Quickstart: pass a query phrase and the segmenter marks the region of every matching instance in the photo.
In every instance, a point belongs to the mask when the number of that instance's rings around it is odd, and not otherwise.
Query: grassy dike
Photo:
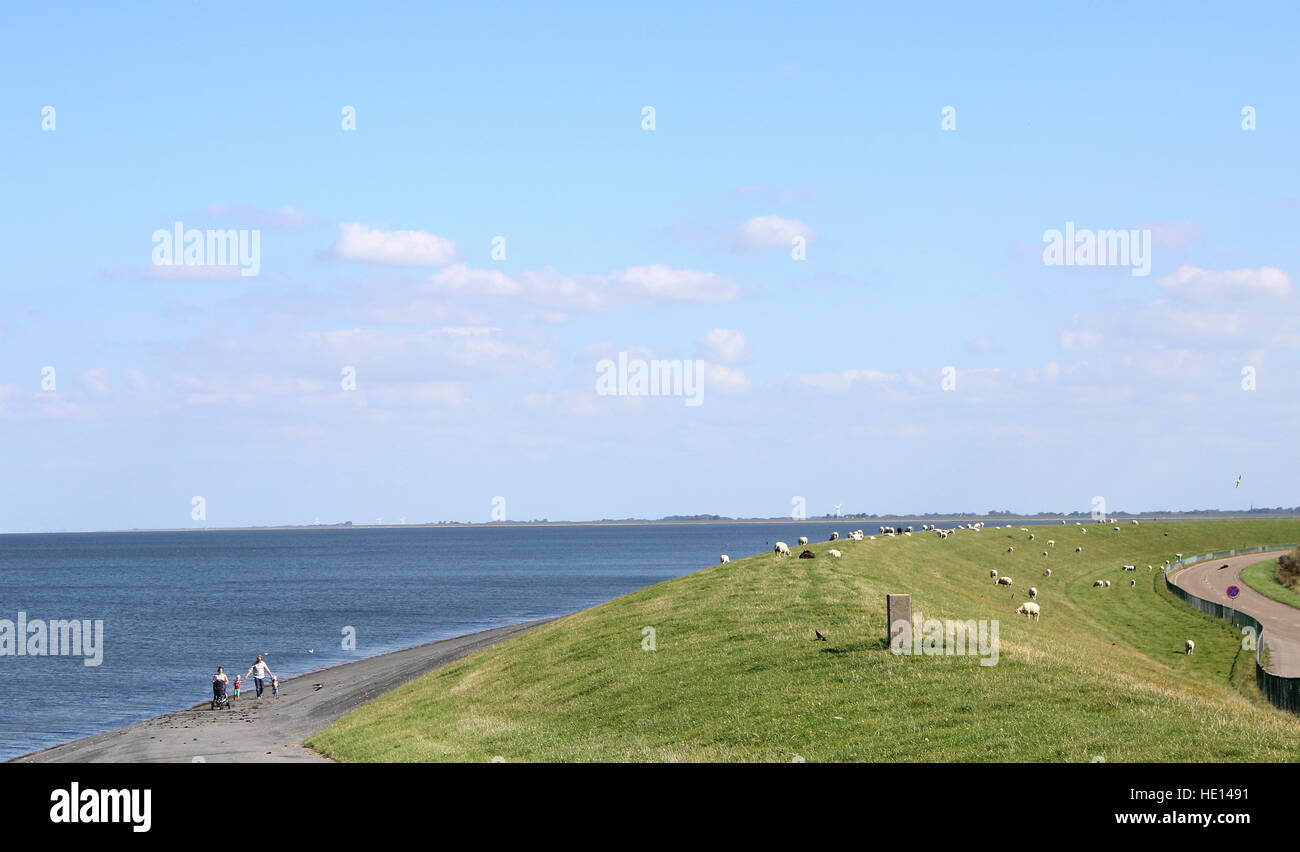
[[[1300,719],[1271,707],[1253,687],[1253,663],[1231,626],[1182,604],[1165,590],[1158,566],[1174,555],[1300,540],[1300,521],[1247,520],[1140,524],[1028,527],[1038,538],[1031,543],[1019,527],[958,532],[945,541],[930,535],[813,545],[816,560],[757,555],[658,584],[556,621],[456,662],[366,704],[308,741],[311,747],[342,761],[819,761],[1300,761]],[[996,666],[980,666],[978,656],[893,656],[885,645],[884,594],[909,592],[925,618],[1000,619],[1001,656]],[[1013,612],[1036,586],[1043,619],[1034,624]],[[1015,578],[1014,591],[992,584],[990,568]],[[655,627],[657,651],[642,650],[644,626]],[[1195,655],[1181,653],[1186,638],[1196,639]],[[1111,579],[1110,589],[1093,589],[1094,579]],[[843,560],[825,556],[832,546],[844,552]],[[1137,574],[1121,571],[1124,562],[1140,565]],[[830,641],[812,641],[815,628]]]
[[[1300,608],[1300,593],[1295,590],[1284,585],[1277,579],[1278,560],[1253,564],[1242,572],[1242,580],[1253,589],[1263,595],[1276,601],[1295,607]]]

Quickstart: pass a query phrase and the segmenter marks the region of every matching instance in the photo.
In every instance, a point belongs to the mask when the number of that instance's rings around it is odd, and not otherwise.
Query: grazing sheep
[[[1181,553],[1176,553],[1175,556],[1178,560],[1183,558],[1183,553],[1179,552]]]
[[[1121,529],[1119,526],[1116,526],[1112,527],[1113,531],[1121,531]]]
[[[1009,553],[1013,553],[1014,551],[1014,547],[1010,546],[1009,545],[1006,552]]]
[[[774,551],[777,556],[789,556],[791,552],[788,544],[782,541],[779,541],[775,543]]]
[[[1036,598],[1037,594],[1037,589],[1034,587],[1029,587],[1028,593],[1031,599]]]
[[[1153,565],[1149,564],[1148,565],[1148,569],[1149,571],[1153,571],[1154,569]]]
[[[1044,576],[1049,577],[1053,574],[1050,568],[1044,570]]]
[[[842,553],[837,549],[832,549],[827,551],[828,555],[834,558],[842,558]]]
[[[1028,540],[1032,541],[1036,539],[1034,534],[1030,534],[1029,533]]]
[[[808,539],[805,535],[798,538],[798,544],[802,546],[808,544]]]
[[[1017,614],[1022,614],[1033,618],[1036,622],[1040,617],[1040,606],[1033,602],[1024,602],[1016,611]]]
[[[1046,551],[1043,551],[1042,554],[1043,557],[1046,557],[1050,554]]]
[[[1139,525],[1139,521],[1136,520],[1132,520],[1131,523],[1136,526],[1137,525]]]
[[[996,584],[999,585],[1011,586],[1013,582],[1012,578],[1008,577],[1000,577],[996,580]]]
[[[1097,580],[1093,582],[1093,587],[1104,587],[1105,582],[1101,580]]]
[[[1104,580],[1104,585],[1107,589],[1111,587],[1111,581],[1107,580],[1105,582]]]
[[[1192,654],[1195,648],[1195,642],[1189,638],[1185,643],[1185,653],[1189,655]]]
[[[1086,528],[1081,530],[1081,531],[1083,534],[1087,534],[1087,532]]]
[[[990,570],[989,574],[990,578],[996,579],[998,576],[998,571],[996,570]]]
[[[1075,553],[1079,553],[1083,552],[1083,547],[1079,546],[1075,548]]]
[[[720,557],[720,564],[725,564],[731,562],[729,555],[723,553]]]
[[[1047,542],[1048,546],[1054,546],[1056,545],[1056,541],[1054,540],[1048,540]]]
[[[1137,580],[1134,579],[1130,580],[1130,586],[1133,587],[1136,585],[1136,581]]]

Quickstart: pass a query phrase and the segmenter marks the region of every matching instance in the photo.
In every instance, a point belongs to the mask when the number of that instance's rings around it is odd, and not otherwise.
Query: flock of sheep
[[[933,532],[942,540],[962,530],[980,532],[986,527],[983,521],[968,524],[959,524],[948,530],[939,529],[936,524],[922,524],[921,532]],[[1030,600],[1021,604],[1014,612],[1036,621],[1041,617],[1041,607],[1036,601],[1038,590],[1030,586],[1028,593]],[[877,529],[880,537],[912,536],[914,527],[882,526]],[[1000,576],[998,570],[990,570],[989,575],[996,585],[1010,587],[1015,583],[1010,576]],[[791,555],[791,549],[785,541],[776,541],[774,549],[775,556],[782,557]],[[848,533],[848,541],[876,540],[877,535],[866,536],[862,529]],[[1098,579],[1092,584],[1094,588],[1111,588],[1111,581]],[[1195,642],[1189,638],[1185,643],[1184,650],[1186,654],[1193,654]],[[839,549],[831,549],[826,553],[833,558],[841,558],[843,554]],[[1036,540],[1036,534],[1023,527],[1019,530],[1027,534],[1029,542]],[[1128,572],[1137,570],[1136,565],[1121,565],[1122,570]],[[840,533],[836,530],[830,534],[830,541],[839,541]],[[805,535],[798,538],[799,546],[806,546],[809,540]],[[727,553],[720,556],[720,563],[731,562]],[[1075,522],[1084,535],[1088,532],[1081,522]],[[1043,571],[1043,577],[1052,577],[1052,570],[1048,568]],[[1097,523],[1114,524],[1113,520],[1102,518]],[[1014,546],[1008,546],[1005,553],[1012,554],[1016,551]],[[1056,541],[1052,539],[1046,542],[1048,547],[1055,547]],[[1172,562],[1166,560],[1161,570],[1168,569]],[[1076,546],[1074,553],[1083,553],[1083,546]],[[1111,531],[1121,531],[1121,526],[1113,525]],[[1044,550],[1041,557],[1049,557],[1050,550]],[[1136,579],[1130,581],[1130,587],[1136,587]],[[1181,559],[1184,555],[1178,552],[1174,558]],[[1154,566],[1149,564],[1147,569],[1154,572]],[[1138,520],[1131,520],[1132,525],[1139,525]],[[1003,529],[1012,529],[1012,525],[1008,524]],[[811,555],[809,551],[804,551],[803,556]]]

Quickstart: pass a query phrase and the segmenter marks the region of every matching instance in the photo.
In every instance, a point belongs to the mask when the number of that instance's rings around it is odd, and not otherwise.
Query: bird
[[[323,688],[325,684],[323,683],[314,683],[313,686],[315,691],[318,691]]]
[[[307,653],[312,654],[316,653],[315,652],[315,649],[307,649]]]
[[[1239,488],[1240,485],[1242,481],[1242,475],[1239,475],[1236,480],[1235,483],[1235,488]]]
[[[815,630],[815,641],[827,641],[827,638],[820,633],[819,631]]]

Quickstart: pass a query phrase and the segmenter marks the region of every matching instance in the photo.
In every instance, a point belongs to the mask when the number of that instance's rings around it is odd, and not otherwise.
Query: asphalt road
[[[252,683],[229,710],[210,710],[207,703],[16,758],[13,762],[128,763],[178,762],[329,762],[328,758],[301,746],[301,742],[367,701],[447,663],[549,621],[549,619],[503,627],[431,643],[325,669],[281,682],[279,698],[272,696],[268,685],[261,699],[253,697]]]
[[[1197,564],[1177,572],[1172,578],[1173,583],[1202,599],[1224,604],[1255,617],[1263,626],[1263,634],[1270,653],[1270,672],[1285,676],[1300,676],[1300,610],[1261,595],[1242,582],[1241,573],[1244,568],[1258,562],[1276,559],[1284,550],[1236,556]],[[1235,585],[1240,589],[1240,593],[1234,600],[1226,594],[1227,587]]]

